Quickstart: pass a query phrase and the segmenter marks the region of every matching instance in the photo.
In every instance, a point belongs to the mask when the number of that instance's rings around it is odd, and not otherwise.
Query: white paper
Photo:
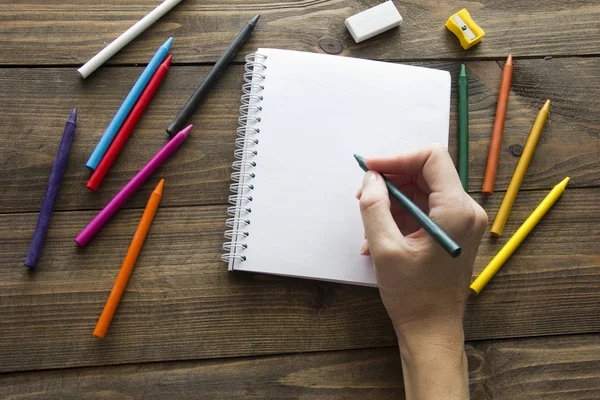
[[[233,269],[366,285],[377,285],[371,258],[359,254],[364,237],[358,202],[354,196],[362,181],[363,173],[353,157],[354,152],[365,157],[398,153],[435,143],[448,144],[450,97],[450,76],[448,72],[397,64],[310,53],[271,49],[259,49],[257,53],[267,55],[263,95],[259,104],[263,109],[249,115],[260,116],[257,155],[252,158],[258,165],[251,170],[256,176],[247,183],[253,183],[250,224],[243,228],[249,235],[244,241],[248,247],[237,254],[245,255],[246,260],[233,263]]]

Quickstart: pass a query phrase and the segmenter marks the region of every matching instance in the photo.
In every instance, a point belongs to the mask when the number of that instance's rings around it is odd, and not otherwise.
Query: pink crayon
[[[189,125],[176,134],[148,163],[144,166],[94,218],[80,233],[74,240],[83,248],[90,240],[125,202],[150,176],[171,154],[175,152],[186,139],[194,125]]]

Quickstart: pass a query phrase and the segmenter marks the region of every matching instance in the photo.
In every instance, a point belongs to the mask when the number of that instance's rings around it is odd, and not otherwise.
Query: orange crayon
[[[482,192],[487,195],[491,195],[493,192],[497,169],[505,121],[513,70],[512,55],[509,54],[503,69],[499,92],[498,101],[495,120],[493,128],[487,164]]]
[[[161,200],[165,181],[162,179],[152,193],[142,216],[120,270],[102,313],[93,332],[94,336],[104,338],[123,293],[141,250],[148,232],[152,223],[159,204]]]

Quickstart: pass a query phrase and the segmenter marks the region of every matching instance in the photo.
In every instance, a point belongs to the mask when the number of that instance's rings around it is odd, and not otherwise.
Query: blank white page
[[[247,259],[230,263],[234,270],[241,270],[366,285],[377,285],[371,258],[359,254],[364,237],[358,202],[354,196],[362,181],[363,173],[353,157],[355,152],[365,157],[398,153],[435,143],[447,145],[451,86],[449,72],[424,68],[336,56],[272,49],[259,49],[257,53],[266,55],[262,95],[264,99],[256,103],[263,110],[249,113],[262,119],[254,125],[259,128],[257,154],[251,158],[257,165],[252,170],[256,177],[247,182],[253,184],[251,212],[247,217],[251,223],[243,229],[250,235],[242,241],[248,246],[239,253]]]

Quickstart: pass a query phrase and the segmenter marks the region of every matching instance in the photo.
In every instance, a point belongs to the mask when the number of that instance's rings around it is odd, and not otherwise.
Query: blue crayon
[[[116,135],[153,75],[159,66],[166,57],[169,51],[173,38],[171,37],[159,48],[147,66],[138,79],[115,115],[95,148],[86,164],[86,166],[92,170],[96,169],[102,158]]]

